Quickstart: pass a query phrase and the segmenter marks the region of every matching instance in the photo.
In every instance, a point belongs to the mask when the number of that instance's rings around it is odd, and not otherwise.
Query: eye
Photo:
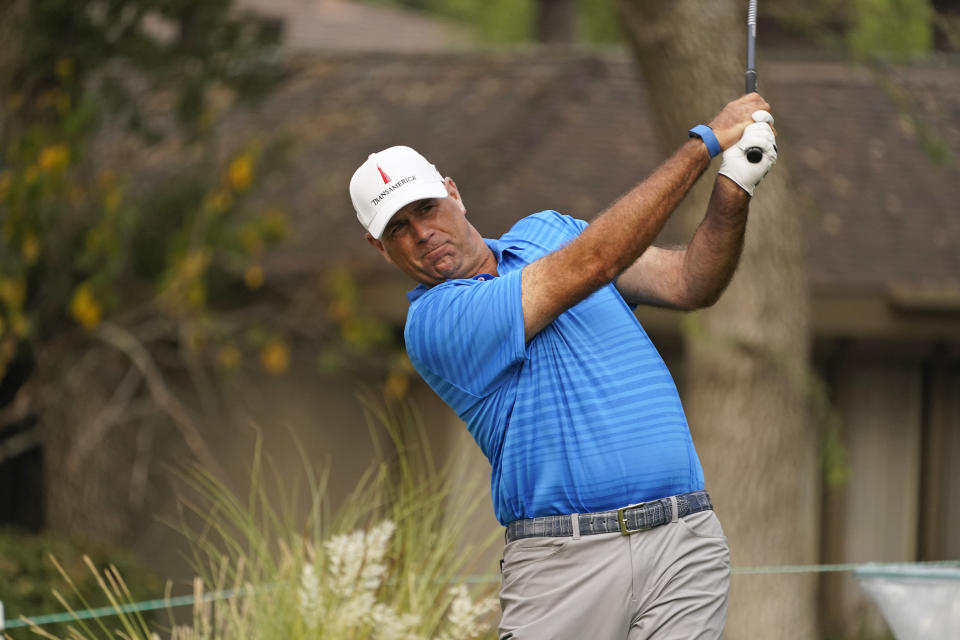
[[[387,227],[386,232],[389,237],[394,237],[405,228],[406,224],[407,223],[400,221],[393,223]]]
[[[416,210],[418,214],[426,214],[433,210],[437,205],[437,200],[427,200],[418,206]]]

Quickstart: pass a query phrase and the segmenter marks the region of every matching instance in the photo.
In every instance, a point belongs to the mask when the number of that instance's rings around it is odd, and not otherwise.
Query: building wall
[[[921,496],[922,513],[920,558],[924,560],[960,559],[960,464],[956,464],[960,457],[960,360],[939,353],[926,368],[929,399],[926,409],[924,455],[923,492]]]
[[[833,353],[827,367],[835,407],[841,419],[842,440],[850,477],[842,486],[826,489],[822,523],[822,559],[823,563],[904,562],[959,559],[960,521],[955,497],[960,494],[960,476],[947,461],[958,452],[960,433],[960,358],[946,354],[936,345],[893,345],[845,343]],[[820,578],[826,636],[880,636],[888,631],[880,613],[849,573],[827,573]]]

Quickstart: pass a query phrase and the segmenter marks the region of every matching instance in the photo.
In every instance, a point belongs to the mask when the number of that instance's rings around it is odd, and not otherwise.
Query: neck
[[[487,273],[498,277],[498,263],[495,255],[491,249],[484,243],[485,257],[481,263],[478,271],[473,275],[477,275],[481,273]]]
[[[468,270],[469,275],[467,277],[471,278],[483,273],[498,276],[498,264],[496,256],[484,240],[481,234],[471,224],[471,232],[474,237],[472,246],[475,247],[475,258],[472,268]]]

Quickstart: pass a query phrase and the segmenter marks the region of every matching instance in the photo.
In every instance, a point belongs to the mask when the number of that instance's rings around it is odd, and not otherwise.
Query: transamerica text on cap
[[[370,202],[375,207],[382,199],[401,186],[412,181],[416,180],[416,176],[413,175],[408,177],[398,180],[383,191]]]

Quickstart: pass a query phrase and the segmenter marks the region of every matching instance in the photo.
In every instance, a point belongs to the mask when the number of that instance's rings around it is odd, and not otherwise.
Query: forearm
[[[698,227],[684,253],[682,272],[683,285],[691,308],[709,306],[716,302],[731,280],[742,252],[749,207],[750,197],[745,191],[724,176],[717,176],[705,217]]]
[[[656,171],[613,204],[589,225],[575,243],[585,259],[592,254],[602,265],[600,278],[603,283],[609,282],[637,259],[654,241],[671,215],[709,164],[710,157],[701,141],[693,139],[686,143]],[[566,249],[574,249],[573,243]]]
[[[671,214],[709,164],[710,157],[700,140],[689,140],[652,174],[617,201],[590,224],[577,239],[565,247],[529,265],[524,269],[522,289],[524,301],[526,337],[534,335],[562,311],[583,299],[599,287],[611,281],[638,258],[654,240]]]

